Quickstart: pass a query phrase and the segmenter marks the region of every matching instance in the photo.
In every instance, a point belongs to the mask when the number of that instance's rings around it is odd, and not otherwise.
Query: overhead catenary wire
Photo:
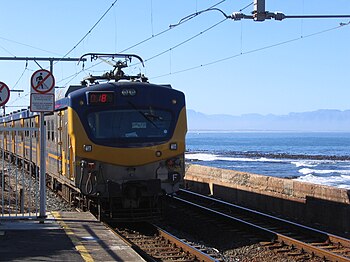
[[[89,67],[81,69],[80,71],[73,74],[62,79],[56,82],[59,83],[60,83],[68,79],[71,79],[63,86],[65,86],[70,82],[76,77],[80,74],[85,71],[87,71],[92,68],[97,66],[104,62],[105,61],[101,61]]]
[[[153,34],[153,31],[151,36],[131,46],[120,51],[119,52],[119,53],[123,53],[129,50],[147,42],[173,29],[174,27],[169,26],[168,28],[156,34]],[[213,8],[221,4],[227,0],[223,0],[215,4],[208,8],[207,9]],[[184,22],[182,24],[189,21],[190,20],[196,17],[197,15],[192,17],[191,18]]]
[[[64,58],[66,57],[81,44],[84,40],[95,28],[109,12],[114,6],[118,0],[115,0],[111,5],[97,21],[85,35],[69,50],[62,58]],[[55,62],[58,63],[59,61]]]
[[[0,46],[0,48],[4,50],[4,51],[12,56],[16,56],[8,50],[2,46]]]
[[[180,43],[169,49],[164,51],[159,54],[149,58],[144,61],[149,61],[154,58],[160,56],[160,55],[165,53],[170,52],[174,49],[188,42],[197,37],[205,32],[206,31],[204,31]],[[104,14],[95,24],[85,36],[64,56],[66,56],[76,48],[91,32],[103,18],[114,5],[117,1],[117,0],[111,5],[111,6]],[[168,29],[155,35],[153,35],[153,29],[152,32],[152,37],[149,38],[144,40],[129,48],[122,51],[123,52],[134,47],[147,41],[153,38],[170,30],[169,27]],[[68,83],[77,76],[85,70],[82,70],[77,73],[68,77],[60,81],[64,81],[72,77],[72,79],[68,81]],[[241,11],[247,8],[253,4],[252,2],[248,5],[239,11]],[[224,0],[211,7],[212,8],[219,4],[226,1],[227,0]],[[204,65],[200,65],[199,67],[206,66],[210,64],[212,64],[212,62]],[[188,19],[189,20],[197,16],[193,16],[192,18]],[[245,52],[241,54],[247,54],[247,52]],[[174,72],[171,74],[175,74],[178,72]],[[223,59],[227,61],[227,58]],[[219,23],[226,21],[224,20]],[[308,36],[304,36],[304,38],[306,37]],[[214,63],[218,63],[216,62],[214,61]]]
[[[226,61],[232,59],[240,57],[249,54],[254,53],[268,49],[287,44],[300,40],[302,40],[308,38],[325,33],[335,30],[336,30],[342,27],[350,25],[350,21],[346,23],[340,23],[339,26],[334,27],[330,28],[320,31],[308,34],[309,35],[302,36],[284,41],[280,42],[270,45],[250,50],[236,54],[220,59],[214,61],[199,65],[169,73],[160,75],[154,77],[150,77],[150,79],[155,79],[167,76],[172,75],[178,74],[190,71],[208,66]]]
[[[210,9],[203,10],[190,15],[185,17],[186,18],[182,18],[177,24],[171,25],[168,27],[172,28],[180,25],[185,22],[186,22],[191,19],[203,13],[211,11],[217,11],[224,15],[226,19],[231,17],[228,15],[220,9],[216,8],[208,8]]]
[[[174,27],[186,22],[198,15],[208,11],[218,11],[222,13],[225,17],[226,18],[222,20],[206,29],[191,37],[168,49],[161,52],[149,58],[145,59],[145,63],[153,59],[173,50],[194,39],[210,30],[219,25],[231,17],[227,15],[221,10],[216,8],[211,7],[204,10],[197,12],[186,17],[182,19],[181,19],[179,23],[175,25],[171,25],[170,28],[174,28]],[[251,5],[252,3],[241,9],[239,10],[243,10]],[[222,3],[223,1],[219,2]]]
[[[47,50],[33,46],[28,44],[22,43],[17,41],[2,37],[0,37],[0,39],[13,43],[24,46],[34,49],[48,53],[60,56],[63,54],[60,54]],[[12,54],[10,54],[13,56],[16,56]]]
[[[206,29],[191,37],[168,49],[161,52],[149,58],[145,59],[145,62],[147,62],[162,55],[175,49],[192,40],[205,33],[210,30],[219,25],[228,19],[232,18],[231,17],[223,12],[223,11],[219,9],[214,7],[220,4],[226,0],[224,0],[208,8],[185,17],[181,19],[178,23],[174,25],[170,25],[169,29],[170,28],[173,28],[184,23],[205,12],[210,11],[218,11],[224,15],[225,19],[222,20]],[[253,2],[240,9],[240,11],[242,11],[247,8],[253,4]]]
[[[111,5],[97,21],[92,27],[71,49],[57,61],[54,63],[56,64],[58,63],[65,58],[82,43],[82,42],[95,28],[102,20],[108,13],[113,7],[118,0],[115,0]],[[9,41],[15,42],[20,44],[19,42],[14,41],[0,37],[3,39]],[[34,48],[34,47],[31,46],[26,44],[22,44],[23,45]],[[30,94],[25,94],[21,99],[29,95]],[[35,48],[43,51],[47,51],[42,49],[37,48]],[[13,102],[15,102],[19,99],[17,99]],[[73,78],[73,80],[75,76],[76,77],[75,75]],[[13,55],[14,57],[16,56],[14,55]],[[69,83],[71,81],[70,79]],[[77,73],[76,75],[78,75]]]
[[[225,18],[232,18],[231,15],[227,15],[225,12],[218,8],[216,8],[214,7],[225,1],[221,1],[221,2],[213,6],[203,10],[199,11],[196,12],[185,17],[181,19],[180,20],[177,24],[170,25],[170,26],[168,27],[173,28],[186,22],[203,13],[211,11],[217,11],[221,13]],[[253,3],[252,1],[251,3],[240,9],[239,12],[240,12],[244,10],[254,4]]]
[[[75,49],[79,46],[82,42],[94,29],[101,21],[113,7],[118,0],[115,0],[111,5],[105,12],[92,27],[68,52],[63,56],[62,55],[62,59],[66,57]],[[153,31],[151,37],[144,40],[128,48],[121,51],[121,53],[122,53],[130,49],[148,41],[153,38],[165,33],[171,29],[169,27],[168,29],[161,32],[155,35],[153,35]],[[61,80],[58,83],[68,79],[71,79],[64,85],[66,85],[70,82],[81,73],[85,70],[82,70]],[[223,0],[219,2],[208,8],[208,9],[216,7],[227,0]],[[47,52],[51,52],[46,50],[45,50],[31,46],[26,44],[22,44],[23,45]],[[188,41],[184,41],[184,42],[179,44],[174,47],[172,48],[174,49]],[[7,39],[2,38],[2,39],[20,44],[21,44],[21,43]],[[200,33],[199,34],[199,35],[206,31],[212,29],[210,28]],[[189,41],[198,36],[195,36],[188,40]],[[61,61],[59,60],[54,63],[56,64]],[[165,53],[170,51],[168,49]],[[90,67],[91,68],[95,66],[97,65]],[[193,16],[191,19],[194,18]]]
[[[213,25],[206,29],[187,39],[166,50],[163,51],[151,57],[144,60],[144,62],[149,62],[149,61],[158,57],[179,47],[188,42],[200,36],[205,33],[214,28],[222,23],[228,19],[226,18],[222,20]]]
[[[14,89],[18,84],[19,82],[22,78],[25,72],[27,71],[28,67],[28,61],[26,61],[25,67],[22,73],[19,78],[16,82],[12,88]]]
[[[64,55],[62,56],[62,60],[66,57],[84,41],[84,40],[94,29],[108,13],[113,7],[118,0],[115,0],[111,5],[97,21],[87,33]],[[18,44],[29,47],[49,53],[58,54],[53,52],[39,48],[12,40],[6,38],[0,37],[0,39]],[[66,78],[59,81],[60,82],[61,82],[68,79],[70,80],[66,83],[66,85],[70,82],[81,73],[85,70],[82,70]],[[158,36],[168,31],[170,30],[168,29],[163,31],[163,32],[156,34],[158,35],[153,35],[153,28],[152,31],[152,37],[145,40],[137,44],[138,45],[147,41],[154,37]],[[28,69],[29,72],[30,71],[34,71],[27,68],[27,64],[26,62],[26,67],[19,78],[16,82],[15,87]],[[212,8],[226,1],[227,0],[223,0],[218,3],[209,8]],[[27,94],[17,99],[13,102],[17,102],[16,101],[24,98],[29,95]],[[176,48],[188,41],[183,42],[174,47],[175,48]],[[16,56],[5,49],[11,56],[16,57]],[[56,64],[61,61],[59,60],[54,63]],[[196,37],[195,35],[192,39]],[[97,65],[90,67],[91,68],[95,66]],[[203,32],[199,33],[202,34]],[[136,46],[135,44],[133,47]],[[125,49],[123,52],[126,51]],[[189,20],[193,18],[188,19]]]

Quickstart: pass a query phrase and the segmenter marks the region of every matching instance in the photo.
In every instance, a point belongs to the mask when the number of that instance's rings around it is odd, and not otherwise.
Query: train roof
[[[117,87],[123,87],[131,85],[136,86],[143,86],[147,88],[161,87],[173,90],[173,91],[177,92],[179,90],[172,89],[171,84],[154,84],[147,82],[123,81],[116,82],[109,82],[91,85],[88,86],[84,85],[73,85],[69,86],[64,98],[55,101],[55,107],[54,111],[66,108],[69,104],[69,95],[79,95],[86,92],[87,90],[96,91],[100,89],[98,88],[103,88],[107,87],[112,88],[112,86]],[[0,116],[0,123],[8,122],[16,120],[26,118],[31,118],[40,114],[37,112],[31,112],[29,108],[23,109],[12,112],[4,116]],[[44,114],[52,114],[51,112],[47,112]]]
[[[126,81],[119,81],[117,82],[110,82],[100,83],[88,86],[84,85],[73,85],[69,86],[67,92],[65,93],[65,97],[68,97],[69,94],[78,90],[84,89],[93,89],[101,87],[104,87],[108,85],[122,86],[125,85],[132,85],[151,86],[155,86],[167,88],[172,89],[172,86],[169,84],[152,84],[148,82],[144,82]],[[84,90],[84,91],[85,92],[87,90]]]
[[[174,92],[178,92],[178,91],[172,88],[170,84],[153,84],[148,82],[130,81],[119,81],[115,82],[109,81],[111,82],[107,82],[90,85],[89,86],[83,85],[75,85],[69,86],[64,98],[57,100],[55,106],[55,110],[59,109],[63,109],[67,107],[68,107],[70,97],[74,96],[78,96],[82,94],[85,94],[86,91],[99,91],[99,89],[103,88],[104,90],[108,89],[112,90],[115,88],[120,88],[132,86],[136,87],[155,88],[163,88],[171,90],[174,90]]]

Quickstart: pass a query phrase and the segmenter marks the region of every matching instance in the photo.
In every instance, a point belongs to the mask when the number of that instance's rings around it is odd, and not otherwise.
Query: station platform
[[[122,261],[126,262],[143,261],[145,260],[121,239],[89,213],[85,212],[50,212],[44,223],[34,220],[6,219],[0,220],[0,261],[84,261],[88,262],[97,261]]]

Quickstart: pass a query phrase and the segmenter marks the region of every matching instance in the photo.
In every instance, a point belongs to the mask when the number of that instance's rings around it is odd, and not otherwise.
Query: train
[[[100,76],[89,76],[79,85],[70,85],[64,97],[56,101],[54,111],[44,113],[46,148],[46,184],[75,206],[95,211],[103,218],[119,220],[140,220],[157,217],[162,214],[163,197],[177,192],[184,178],[185,166],[184,158],[187,127],[185,96],[183,92],[173,89],[171,85],[151,84],[144,75],[130,76],[125,74],[123,69],[132,57],[141,58],[135,55],[125,55],[113,54],[113,57],[125,58],[125,61],[118,61],[112,71]],[[0,145],[2,153],[9,159],[22,159],[28,170],[36,170],[40,165],[39,150],[40,152],[39,135],[38,131],[4,131],[3,141]],[[39,127],[39,114],[26,109],[0,117],[0,127],[27,128]],[[102,54],[87,54],[95,58],[106,57]]]

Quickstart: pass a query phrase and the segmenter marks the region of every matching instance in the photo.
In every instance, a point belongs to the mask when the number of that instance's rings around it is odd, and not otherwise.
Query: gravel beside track
[[[1,206],[0,212],[2,212],[2,207],[5,215],[9,213],[14,214],[17,206],[17,212],[20,212],[19,207],[19,188],[23,188],[24,192],[25,199],[24,204],[24,212],[36,212],[36,207],[39,208],[39,198],[35,196],[39,194],[39,185],[38,178],[33,177],[29,177],[29,174],[25,173],[22,177],[22,170],[11,164],[10,168],[6,162],[6,166],[4,169],[5,181],[4,186],[4,190],[2,190],[2,183],[1,179],[2,175],[2,166],[0,166],[0,208]],[[75,211],[75,209],[71,206],[59,196],[52,191],[46,187],[46,212],[55,211]],[[16,184],[15,174],[17,171],[17,189]],[[4,206],[2,206],[2,200],[4,201]],[[2,192],[5,196],[2,198]],[[10,175],[10,179],[8,178]]]

